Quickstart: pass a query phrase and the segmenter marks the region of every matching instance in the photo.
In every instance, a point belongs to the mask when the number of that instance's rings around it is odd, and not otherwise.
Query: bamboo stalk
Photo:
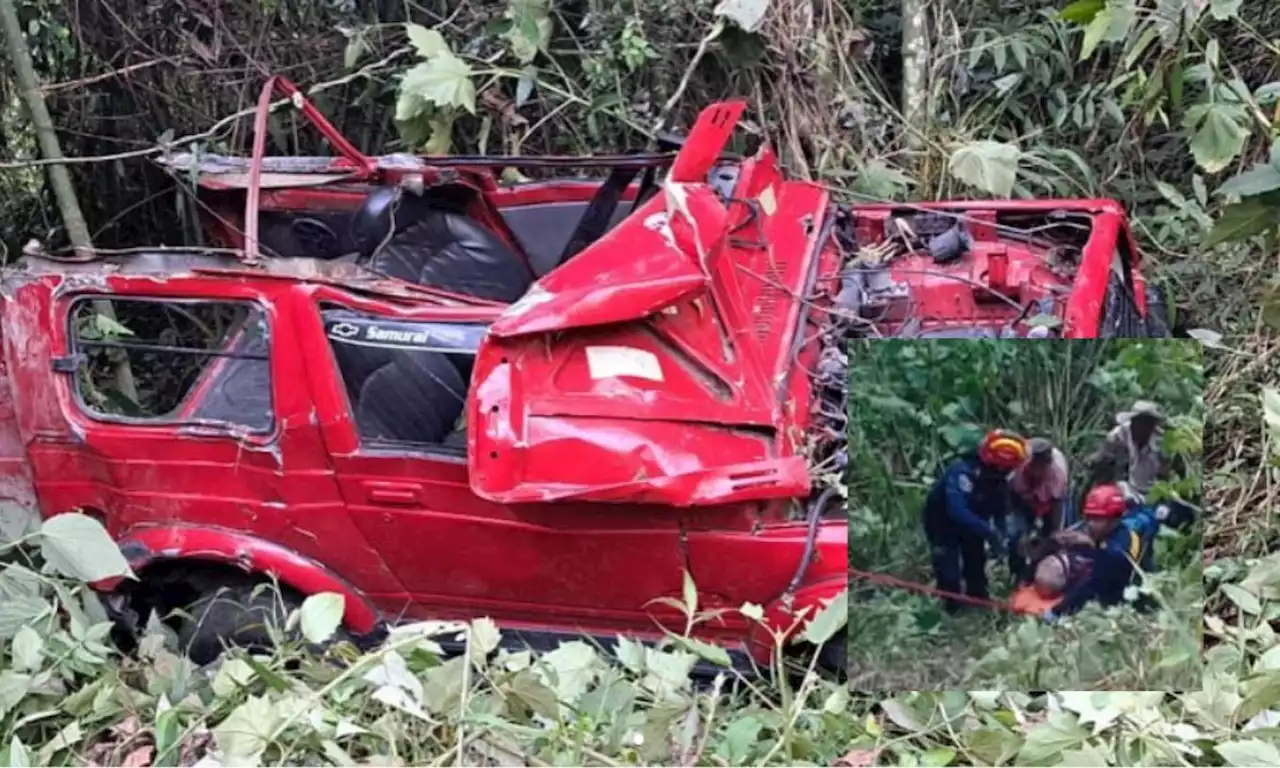
[[[55,129],[23,33],[14,0],[0,0],[0,24],[17,83],[22,94],[35,130],[42,155],[52,162],[47,169],[49,182],[70,241],[78,259],[89,260],[94,256],[91,238],[67,168],[60,162],[63,157]],[[137,403],[137,388],[129,363],[126,358],[116,368],[117,385],[122,395]],[[115,313],[109,300],[94,301],[95,311],[115,321]]]

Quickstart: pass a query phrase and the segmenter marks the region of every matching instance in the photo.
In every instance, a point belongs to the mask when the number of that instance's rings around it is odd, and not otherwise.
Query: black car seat
[[[527,263],[490,230],[463,213],[460,206],[438,198],[428,198],[391,186],[378,188],[368,196],[353,220],[352,238],[358,249],[358,262],[379,273],[411,282],[484,299],[512,302],[524,295],[535,278]]]
[[[454,432],[466,404],[467,381],[446,353],[409,350],[393,350],[389,363],[380,367],[363,381],[354,405],[357,423],[363,438],[420,444],[456,444],[460,438]]]

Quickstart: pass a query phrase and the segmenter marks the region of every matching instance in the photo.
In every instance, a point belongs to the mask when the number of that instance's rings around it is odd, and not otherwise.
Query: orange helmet
[[[1104,518],[1117,518],[1122,516],[1127,508],[1124,494],[1118,486],[1113,484],[1098,485],[1090,490],[1086,497],[1083,507],[1083,515],[1087,517]]]
[[[1015,469],[1023,463],[1027,457],[1027,449],[1025,441],[1019,436],[1000,430],[993,430],[987,434],[979,446],[977,455],[982,463],[997,469],[1011,471]]]

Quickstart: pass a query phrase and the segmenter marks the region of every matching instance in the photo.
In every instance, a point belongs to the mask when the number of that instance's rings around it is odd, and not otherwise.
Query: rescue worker
[[[1127,482],[1124,489],[1132,501],[1141,502],[1154,485],[1164,469],[1165,461],[1160,449],[1160,430],[1166,418],[1157,404],[1150,401],[1138,400],[1129,411],[1117,414],[1116,424],[1097,451],[1091,456],[1088,463],[1094,481],[1115,480],[1120,465],[1127,465]]]
[[[1064,510],[1069,488],[1069,467],[1065,455],[1046,438],[1034,438],[1028,442],[1029,458],[1011,475],[1010,484],[1015,514],[1011,515],[1010,538],[1010,572],[1020,583],[1028,576],[1027,557],[1021,545],[1025,539],[1028,543],[1044,540],[1063,527]]]
[[[1088,601],[1095,600],[1104,605],[1113,605],[1122,601],[1125,588],[1139,580],[1141,573],[1154,569],[1154,541],[1163,517],[1168,517],[1169,507],[1163,504],[1154,509],[1140,505],[1131,506],[1121,488],[1114,484],[1095,486],[1087,496],[1083,507],[1084,531],[1065,531],[1056,538],[1066,547],[1086,558],[1092,555],[1092,565],[1085,576],[1069,586],[1063,599],[1056,607],[1042,615],[1047,621],[1076,612]]]
[[[923,514],[925,533],[931,547],[931,558],[937,586],[942,591],[983,599],[988,597],[986,571],[986,545],[990,545],[993,556],[1000,557],[1007,552],[1005,521],[1009,505],[1007,479],[1010,472],[1022,464],[1026,457],[1026,446],[1022,438],[996,429],[984,437],[975,454],[964,456],[951,463],[932,487],[927,497]],[[946,599],[945,608],[954,614],[963,605],[959,600]]]

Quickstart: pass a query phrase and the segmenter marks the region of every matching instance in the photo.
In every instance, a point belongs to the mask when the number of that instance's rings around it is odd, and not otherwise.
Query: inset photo
[[[1181,690],[1201,686],[1202,514],[1203,352],[1195,340],[1038,340],[886,339],[855,342],[850,348],[848,513],[849,521],[849,680],[854,690]]]

